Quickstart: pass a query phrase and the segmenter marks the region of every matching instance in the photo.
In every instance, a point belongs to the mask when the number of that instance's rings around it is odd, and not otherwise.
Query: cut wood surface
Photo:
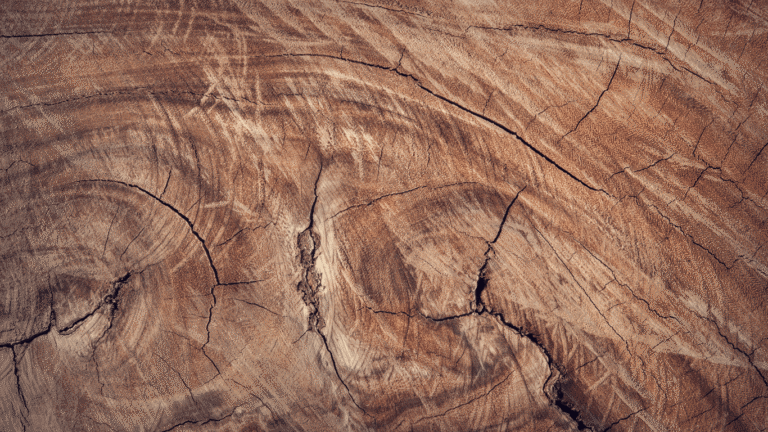
[[[504,431],[765,431],[768,419],[768,6],[765,1],[697,1],[583,0],[566,2],[328,1],[31,1],[0,1],[0,430],[5,431]]]

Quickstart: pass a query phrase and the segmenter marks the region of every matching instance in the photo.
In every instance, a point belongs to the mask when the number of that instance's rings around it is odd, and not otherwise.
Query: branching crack
[[[302,278],[298,284],[297,289],[302,295],[302,300],[309,309],[309,316],[308,329],[318,331],[326,326],[319,310],[319,301],[318,294],[321,287],[321,275],[315,267],[316,255],[320,246],[320,237],[314,230],[314,222],[315,210],[318,199],[317,189],[323,168],[322,160],[314,186],[314,199],[310,209],[309,222],[307,228],[299,234],[297,243],[300,253],[300,263],[304,270]]]
[[[359,405],[345,382],[340,375],[334,355],[329,346],[328,340],[322,330],[325,326],[325,322],[320,312],[318,295],[322,285],[322,276],[317,270],[315,265],[320,242],[320,237],[314,230],[315,211],[318,200],[318,186],[323,170],[323,163],[322,159],[314,185],[314,199],[310,209],[309,222],[307,228],[299,234],[297,243],[300,253],[300,262],[304,270],[302,278],[296,289],[302,294],[302,300],[309,309],[308,326],[307,331],[314,331],[322,338],[325,348],[330,357],[335,374],[346,390],[353,403],[364,415],[368,415],[365,409]]]
[[[218,272],[215,266],[210,252],[202,236],[195,230],[194,225],[190,219],[183,213],[167,202],[140,186],[117,180],[103,179],[90,179],[77,181],[74,183],[99,182],[117,184],[137,190],[145,194],[160,203],[174,212],[188,225],[193,235],[197,238],[205,253],[211,269],[213,273],[216,284],[220,284]]]
[[[487,248],[484,254],[485,260],[478,273],[478,278],[476,287],[474,291],[474,300],[470,303],[471,310],[481,314],[484,309],[484,305],[482,301],[482,294],[487,286],[489,280],[487,277],[487,267],[491,258],[490,254],[493,248],[493,245],[497,242],[501,235],[505,224],[508,218],[510,210],[520,195],[527,187],[527,185],[517,192],[507,207],[500,223],[499,228],[494,238],[489,242],[487,242]]]
[[[559,381],[552,383],[553,378],[558,368],[549,351],[538,339],[535,335],[527,332],[522,328],[507,321],[503,313],[495,311],[484,303],[482,299],[482,294],[489,281],[486,271],[490,258],[490,252],[494,244],[500,237],[513,205],[527,186],[524,186],[515,196],[507,207],[496,235],[492,241],[488,242],[488,247],[485,253],[485,260],[478,273],[478,281],[470,302],[470,311],[462,314],[438,318],[433,318],[420,313],[418,314],[424,318],[436,322],[457,319],[472,315],[480,316],[485,314],[495,317],[503,325],[518,335],[532,342],[542,353],[546,359],[550,370],[550,374],[544,383],[542,391],[552,404],[574,420],[579,430],[594,430],[579,419],[581,413],[569,405],[565,400]],[[505,381],[508,377],[490,389],[487,393],[458,406],[450,409],[441,414],[429,417],[425,417],[420,420],[442,416],[453,410],[473,402],[478,399],[486,396]],[[373,313],[400,314],[413,318],[411,314],[404,312],[377,311],[369,308]]]
[[[94,315],[98,311],[106,306],[110,310],[108,311],[109,319],[109,326],[105,332],[111,328],[113,318],[118,306],[118,297],[121,289],[128,281],[132,274],[131,272],[127,272],[126,274],[112,283],[111,289],[103,299],[98,304],[93,310],[75,321],[70,325],[60,329],[59,333],[67,335],[72,333],[81,324],[86,320]]]
[[[412,75],[402,72],[396,67],[387,67],[362,61],[345,58],[341,56],[322,54],[315,54],[287,53],[285,54],[265,56],[263,57],[320,57],[343,61],[388,71],[394,72],[402,77],[412,79],[418,87],[432,96],[445,102],[483,121],[492,125],[510,135],[560,171],[590,190],[602,193],[609,196],[608,192],[603,189],[591,186],[563,167],[548,156],[525,140],[517,133],[500,123],[480,113],[468,108],[433,91],[421,83],[419,79]]]

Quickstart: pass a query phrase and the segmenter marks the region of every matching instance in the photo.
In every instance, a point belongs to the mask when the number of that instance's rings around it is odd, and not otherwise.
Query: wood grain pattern
[[[2,1],[0,11],[0,430],[14,431],[392,430],[397,431],[542,430],[645,431],[763,431],[768,423],[768,207],[768,93],[768,4],[762,1],[692,1],[584,0],[564,2],[263,1]]]

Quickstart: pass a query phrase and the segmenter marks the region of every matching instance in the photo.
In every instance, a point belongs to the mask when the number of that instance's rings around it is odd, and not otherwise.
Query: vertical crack
[[[302,294],[302,299],[306,306],[310,309],[309,314],[308,325],[309,329],[318,331],[324,328],[325,324],[319,310],[319,303],[318,294],[321,287],[321,275],[317,270],[315,264],[317,252],[320,246],[320,237],[314,230],[314,214],[318,199],[317,190],[318,184],[322,173],[323,165],[321,160],[319,171],[314,186],[314,200],[310,209],[309,222],[307,228],[298,235],[297,243],[300,253],[300,262],[304,270],[302,277],[296,289]]]
[[[27,429],[29,410],[26,399],[23,392],[20,379],[20,373],[18,363],[20,359],[17,354],[16,346],[11,347],[13,359],[13,368],[14,374],[16,378],[16,382],[17,392],[22,403],[23,407],[23,411],[20,410],[21,418],[19,419],[21,424],[24,431]]]
[[[497,242],[500,237],[512,207],[520,195],[527,187],[527,185],[520,189],[507,207],[500,223],[499,228],[494,238],[489,242],[487,242],[487,248],[484,254],[485,260],[478,273],[478,278],[476,287],[474,291],[474,300],[470,305],[472,310],[478,313],[482,313],[484,309],[484,305],[481,298],[483,292],[486,288],[489,280],[486,274],[488,264],[491,258],[490,253],[493,249],[493,245]]]
[[[131,272],[127,272],[124,276],[115,281],[112,285],[112,290],[104,299],[102,303],[109,308],[108,316],[109,324],[102,335],[99,340],[112,328],[115,314],[118,309],[118,298],[121,290],[126,284],[128,280],[131,276]]]
[[[321,331],[325,326],[325,322],[321,314],[318,295],[322,285],[322,275],[316,269],[316,262],[318,250],[320,246],[320,236],[315,231],[314,219],[316,206],[318,201],[318,185],[323,171],[323,163],[321,159],[318,173],[314,185],[314,199],[310,209],[308,227],[300,233],[297,240],[297,245],[300,252],[300,263],[304,270],[302,277],[297,286],[297,290],[301,293],[303,302],[309,309],[308,326],[307,331],[315,331],[321,338],[325,348],[329,355],[335,373],[338,379],[344,387],[352,402],[364,415],[368,415],[365,409],[358,404],[345,381],[341,377],[334,354],[331,350],[326,335]]]
[[[527,185],[518,192],[507,207],[496,235],[493,240],[489,242],[485,254],[485,260],[478,273],[478,278],[473,298],[470,302],[471,312],[453,317],[448,317],[432,321],[441,321],[449,319],[458,318],[472,314],[480,315],[487,314],[496,318],[505,326],[521,337],[530,341],[539,349],[546,359],[550,372],[543,385],[542,391],[550,403],[567,415],[576,423],[578,430],[593,430],[580,419],[581,412],[565,401],[565,396],[562,390],[560,378],[558,377],[552,383],[555,374],[559,369],[548,349],[541,343],[535,335],[527,332],[522,328],[506,320],[503,313],[495,311],[484,303],[482,299],[482,293],[487,287],[490,280],[487,274],[487,270],[493,247],[500,237],[512,207],[522,192],[526,189]]]
[[[202,353],[206,357],[216,370],[216,374],[211,379],[211,380],[221,375],[221,371],[217,365],[209,355],[206,350],[206,348],[210,341],[210,325],[212,321],[213,315],[213,311],[217,303],[217,298],[215,292],[215,290],[218,285],[213,285],[210,291],[210,295],[212,296],[212,303],[209,309],[209,313],[207,322],[205,327],[206,331],[206,340],[203,344],[201,348]]]
[[[121,290],[131,276],[131,272],[127,272],[124,276],[118,279],[112,283],[112,288],[108,294],[102,300],[97,308],[92,312],[61,331],[64,333],[71,331],[97,311],[105,307],[108,308],[107,316],[108,318],[108,325],[99,336],[92,344],[92,350],[91,357],[95,366],[97,382],[100,384],[100,393],[102,397],[105,384],[102,380],[100,366],[97,359],[96,351],[101,341],[106,335],[108,331],[112,328],[115,315],[118,309],[118,298]]]
[[[326,350],[331,358],[331,362],[337,377],[346,390],[351,400],[356,407],[365,415],[369,415],[364,408],[359,405],[354,397],[345,381],[342,378],[338,370],[336,361],[332,351],[331,351],[326,337],[318,328],[316,331],[322,339]]]

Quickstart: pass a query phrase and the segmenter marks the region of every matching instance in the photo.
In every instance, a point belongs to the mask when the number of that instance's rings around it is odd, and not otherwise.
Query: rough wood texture
[[[759,431],[768,426],[768,202],[768,54],[768,4],[763,1],[666,1],[477,2],[185,1],[117,2],[0,2],[0,212],[0,428],[4,431],[337,430],[452,431],[486,430]]]

